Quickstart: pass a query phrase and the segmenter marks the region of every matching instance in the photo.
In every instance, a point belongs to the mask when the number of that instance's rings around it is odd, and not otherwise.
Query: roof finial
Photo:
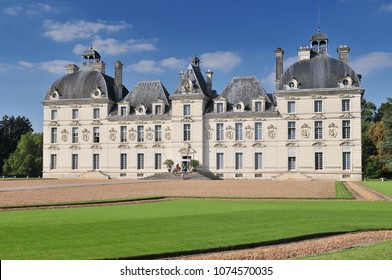
[[[318,32],[320,32],[320,23],[321,19],[319,18],[321,18],[320,13],[320,0],[318,0]]]

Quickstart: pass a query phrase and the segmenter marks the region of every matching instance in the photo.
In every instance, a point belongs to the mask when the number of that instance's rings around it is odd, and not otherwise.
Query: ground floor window
[[[162,167],[162,157],[161,153],[155,153],[154,158],[154,167],[157,171],[157,169],[161,169]]]
[[[255,155],[255,170],[263,169],[262,168],[262,153],[260,152],[256,152]]]
[[[342,158],[343,160],[342,166],[343,170],[350,170],[351,168],[351,152],[343,152]]]
[[[323,153],[321,152],[316,152],[315,155],[315,170],[322,170],[323,168]]]
[[[236,170],[243,169],[243,153],[241,152],[237,153],[235,153],[235,168]]]
[[[57,169],[57,154],[51,154],[50,159],[50,169]]]
[[[295,171],[296,169],[296,157],[288,157],[288,171]]]
[[[72,154],[72,169],[74,170],[78,169],[78,154]]]
[[[93,170],[99,170],[100,162],[99,154],[93,154]]]
[[[138,153],[137,156],[137,169],[144,169],[144,154],[142,153]]]
[[[120,156],[120,169],[122,170],[127,169],[127,154],[125,153],[121,153]]]
[[[217,153],[216,156],[216,168],[217,170],[224,169],[224,154],[222,153]]]

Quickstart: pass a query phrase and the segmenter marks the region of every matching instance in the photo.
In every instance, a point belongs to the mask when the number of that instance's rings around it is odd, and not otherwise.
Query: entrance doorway
[[[182,160],[181,163],[182,161],[182,166],[186,165],[187,166],[187,170],[189,170],[190,166],[190,164],[191,156],[182,156]]]

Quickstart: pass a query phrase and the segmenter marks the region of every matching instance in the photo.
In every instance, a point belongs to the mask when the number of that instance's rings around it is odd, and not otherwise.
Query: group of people
[[[180,175],[183,180],[187,179],[186,175],[188,171],[188,167],[187,164],[183,163],[176,163],[178,164],[173,164],[171,170],[172,174],[176,175],[176,176]]]

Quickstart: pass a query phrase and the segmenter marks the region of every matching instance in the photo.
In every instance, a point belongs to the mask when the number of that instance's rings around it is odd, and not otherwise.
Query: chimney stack
[[[79,71],[79,67],[77,65],[73,64],[68,64],[66,67],[66,74],[71,74],[76,72]]]
[[[350,51],[350,48],[346,45],[341,45],[337,50],[339,58],[339,59],[347,64],[348,64],[348,55]]]
[[[209,68],[207,72],[206,71],[207,81],[207,92],[210,97],[212,96],[212,77],[213,73]]]
[[[116,92],[117,101],[122,99],[122,91],[123,87],[122,82],[122,73],[123,65],[120,61],[116,61],[115,64],[115,74],[114,81]]]
[[[275,51],[276,61],[276,80],[275,78],[276,85],[276,89],[278,89],[278,86],[281,78],[283,74],[283,57],[284,53],[283,49],[279,48],[278,47]]]

